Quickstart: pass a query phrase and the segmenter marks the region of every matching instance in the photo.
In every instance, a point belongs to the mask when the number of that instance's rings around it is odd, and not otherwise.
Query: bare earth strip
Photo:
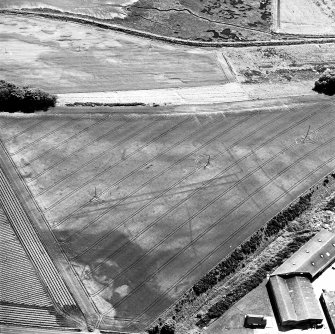
[[[58,94],[58,105],[61,106],[77,102],[86,103],[84,102],[103,103],[116,103],[125,104],[129,103],[162,104],[187,105],[188,104],[206,104],[219,103],[248,100],[249,98],[240,84],[236,83],[230,83],[223,85],[207,86],[187,88],[179,88],[157,89],[146,90],[106,92]]]
[[[241,242],[316,181],[335,168],[333,127],[335,120],[331,101],[321,100],[319,105],[307,103],[270,113],[255,113],[226,116],[219,114],[200,116],[179,116],[160,118],[153,116],[129,118],[96,113],[93,117],[75,117],[70,124],[70,115],[23,117],[10,122],[7,116],[0,119],[1,139],[43,213],[54,236],[69,260],[101,316],[100,328],[127,331],[143,330],[186,290]]]

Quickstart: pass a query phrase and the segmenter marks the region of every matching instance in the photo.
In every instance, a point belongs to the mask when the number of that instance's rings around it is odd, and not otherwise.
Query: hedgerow
[[[27,87],[19,87],[11,83],[7,82],[3,80],[0,80],[0,111],[7,112],[15,112],[20,111],[25,113],[29,113],[40,110],[46,111],[50,107],[54,107],[56,103],[56,96],[52,95],[41,90]]]
[[[311,190],[308,194],[301,196],[297,202],[293,204],[270,220],[267,224],[255,233],[239,247],[234,250],[229,257],[224,260],[208,273],[193,286],[194,293],[198,296],[203,293],[204,293],[228,276],[237,270],[242,260],[246,259],[249,255],[254,253],[260,246],[263,242],[276,235],[287,226],[287,224],[297,218],[306,210],[310,207],[311,196],[313,192]]]

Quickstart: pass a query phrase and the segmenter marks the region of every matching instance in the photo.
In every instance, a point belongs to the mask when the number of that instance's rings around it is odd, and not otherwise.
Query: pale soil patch
[[[40,8],[44,8],[61,11],[77,14],[88,15],[92,17],[103,19],[122,18],[127,17],[127,12],[124,8],[135,3],[139,0],[94,0],[90,1],[84,0],[70,0],[72,1],[64,0],[1,0],[0,8],[10,8],[21,9],[26,8],[31,9]]]
[[[0,25],[0,79],[11,81],[17,84],[36,86],[53,93],[92,92],[123,90],[132,90],[219,85],[232,81],[233,77],[228,67],[223,65],[223,60],[217,58],[217,53],[213,51],[167,45],[119,33],[71,23],[59,22],[40,18],[24,17],[16,17],[12,15],[2,15]]]
[[[126,103],[165,104],[183,105],[198,104],[207,104],[248,100],[249,98],[239,83],[231,83],[223,85],[209,86],[186,88],[175,88],[148,90],[124,91],[85,93],[58,94],[58,102],[59,106],[64,106],[65,104],[78,102],[109,103]]]
[[[317,0],[280,0],[280,22],[279,31],[283,33],[317,35],[335,34],[335,19],[331,14],[334,9],[334,3]]]

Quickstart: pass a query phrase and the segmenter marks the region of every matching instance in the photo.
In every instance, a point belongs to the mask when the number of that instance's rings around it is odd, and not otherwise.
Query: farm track
[[[227,133],[236,127],[240,125],[245,121],[252,117],[248,117],[245,119],[243,119],[235,124],[231,127],[225,130],[209,140],[198,148],[194,150],[187,155],[178,160],[156,175],[134,190],[129,194],[123,198],[110,208],[106,211],[101,214],[93,221],[88,224],[78,232],[81,232],[89,226],[97,221],[115,207],[119,205],[123,202],[130,198],[154,180],[158,178],[181,162],[185,160],[220,137]],[[199,130],[196,130],[168,148],[144,163],[130,173],[125,176],[106,188],[101,194],[108,192],[109,190],[128,178],[148,164],[167,153],[169,151],[175,148],[179,145],[183,143],[194,136],[194,134],[197,134]],[[195,168],[188,174],[172,186],[167,189],[164,193],[172,189],[175,185],[179,184],[188,177],[196,172],[200,168]],[[75,235],[70,235],[68,240]],[[87,202],[81,207],[83,207],[89,203]],[[148,203],[151,204],[156,198]],[[161,196],[160,193],[157,198]],[[81,254],[77,256],[81,256]]]
[[[0,168],[0,193],[2,202],[7,215],[10,219],[17,234],[26,249],[48,290],[54,302],[62,308],[70,306],[76,307],[76,303],[68,290],[49,256],[32,226],[17,197],[12,189],[8,180]]]
[[[9,10],[0,10],[0,13],[13,15],[36,16],[68,22],[69,21],[81,24],[94,26],[99,28],[111,30],[135,36],[168,43],[190,46],[205,47],[238,47],[261,46],[292,45],[306,44],[323,43],[331,43],[335,42],[335,38],[333,37],[315,38],[315,36],[299,36],[300,39],[261,41],[231,42],[204,42],[164,36],[124,27],[103,22],[91,19],[83,18],[73,15],[45,13],[31,11]],[[282,36],[289,36],[289,34],[285,34]],[[291,36],[296,36],[292,34]]]
[[[242,178],[228,188],[199,211],[194,214],[186,221],[173,230],[158,243],[156,244],[138,259],[129,266],[125,268],[115,276],[111,278],[110,283],[114,280],[119,276],[123,275],[127,271],[131,269],[153,251],[161,245],[169,238],[201,213],[211,205],[218,199],[228,193],[228,192],[242,183],[256,172],[281,155],[295,146],[295,143],[285,148],[253,170],[251,171]],[[152,223],[148,224],[150,225],[142,231],[138,233],[138,235],[132,237],[128,242],[133,242],[137,238],[158,222],[160,221],[178,207],[183,204],[198,192],[202,189],[196,189],[183,200],[172,207],[158,219]],[[221,172],[217,175],[206,182],[206,186],[211,184],[210,183],[218,177],[222,175],[236,164],[241,162],[246,159],[252,154],[263,147],[271,141],[276,139],[283,134],[282,132],[276,136],[270,139],[265,143],[255,148],[253,153],[248,154],[238,160],[233,164],[228,166]],[[96,271],[103,263],[109,259],[114,258],[118,253],[122,252],[123,247],[127,245],[123,245],[113,253],[106,258],[101,261],[98,266],[91,268],[92,272]],[[93,296],[100,293],[110,285],[106,285],[106,286],[93,294]],[[319,130],[329,125],[328,123],[319,128]],[[245,137],[241,140],[243,140],[255,133],[253,133]],[[289,128],[292,129],[299,124],[296,124]],[[285,133],[290,129],[286,129]],[[122,225],[119,223],[118,227]],[[236,146],[235,144],[230,147]]]

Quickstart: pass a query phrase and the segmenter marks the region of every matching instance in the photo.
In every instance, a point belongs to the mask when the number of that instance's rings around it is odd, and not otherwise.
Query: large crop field
[[[8,15],[1,15],[0,30],[0,78],[21,85],[29,85],[41,88],[54,93],[77,93],[132,90],[143,90],[163,88],[173,88],[196,87],[214,85],[220,85],[231,81],[232,76],[229,69],[224,60],[219,57],[216,51],[210,51],[198,49],[166,45],[145,39],[87,26],[37,18]]]
[[[209,270],[238,245],[295,198],[335,167],[335,143],[334,130],[335,119],[332,102],[316,102],[279,111],[226,116],[222,114],[164,117],[152,116],[136,117],[96,114],[92,117],[38,114],[33,116],[0,117],[0,140],[43,213],[51,230],[101,315],[100,328],[127,331],[143,330]]]

